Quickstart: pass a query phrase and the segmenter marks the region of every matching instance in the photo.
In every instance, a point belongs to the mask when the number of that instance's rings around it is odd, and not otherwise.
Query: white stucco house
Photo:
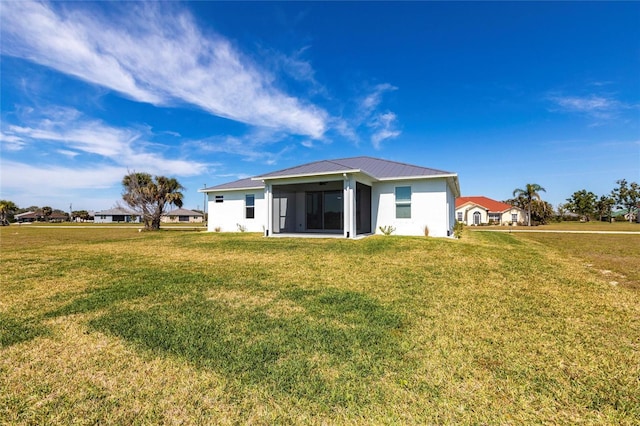
[[[502,225],[516,225],[526,222],[526,212],[522,209],[511,205],[482,196],[465,196],[456,199],[456,221],[462,222],[466,225],[485,225],[489,224]]]
[[[161,216],[161,222],[166,223],[204,223],[204,215],[199,212],[187,209],[182,208],[178,208],[166,213]]]
[[[116,207],[111,209],[100,211],[94,213],[94,223],[139,223],[141,220],[141,216],[134,212],[120,207]]]
[[[455,200],[460,194],[457,174],[424,167],[369,157],[354,157],[342,159],[318,161],[199,190],[208,195],[208,231],[234,232],[238,231],[263,232],[265,236],[291,235],[332,234],[350,238],[380,232],[379,227],[395,227],[394,235],[425,235],[425,226],[430,236],[442,237],[451,236],[455,220]]]

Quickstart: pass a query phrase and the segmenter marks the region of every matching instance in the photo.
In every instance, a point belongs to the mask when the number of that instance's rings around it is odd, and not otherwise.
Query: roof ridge
[[[368,158],[380,161],[388,162],[397,164],[405,166],[426,169],[438,172],[445,174],[450,174],[453,172],[446,171],[441,169],[437,169],[429,167],[422,166],[401,161],[382,159],[382,158],[367,156],[362,156],[359,158]]]
[[[355,159],[356,158],[364,158],[362,157],[350,157],[352,158],[347,157],[347,158],[338,159],[328,160],[322,160],[322,161],[331,163],[342,167],[346,167],[350,169],[354,169],[352,167],[338,162],[338,161]]]
[[[365,155],[361,155],[363,156],[347,157],[331,160],[324,160],[326,161],[338,164],[342,166],[345,165],[335,162],[345,160],[352,160],[360,158],[365,158],[390,163],[394,163],[400,165],[417,168],[426,169],[445,174],[450,174],[453,172],[446,171],[441,169],[437,169],[418,165],[400,161],[384,159],[382,158]]]

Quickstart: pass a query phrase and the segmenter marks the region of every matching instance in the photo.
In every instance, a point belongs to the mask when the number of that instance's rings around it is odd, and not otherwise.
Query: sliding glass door
[[[343,229],[343,212],[344,208],[343,199],[343,191],[328,191],[306,192],[306,228],[309,230],[336,230],[338,231]]]

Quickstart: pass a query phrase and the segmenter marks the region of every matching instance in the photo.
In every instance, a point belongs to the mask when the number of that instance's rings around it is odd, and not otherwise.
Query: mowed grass
[[[592,245],[591,235],[552,234],[554,238],[490,232],[466,232],[462,240],[376,236],[360,240],[267,239],[257,235],[174,232],[139,233],[134,229],[62,229],[11,227],[0,229],[1,246],[0,325],[0,423],[21,424],[99,423],[108,424],[441,424],[445,423],[500,424],[546,423],[637,424],[640,413],[640,299],[636,273],[640,235],[613,235],[596,243],[604,254],[583,253],[581,248]],[[605,269],[625,276],[616,285]],[[620,246],[636,247],[629,252],[616,251]]]
[[[632,222],[613,222],[613,223],[597,221],[582,222],[576,221],[564,221],[562,222],[550,222],[549,224],[533,226],[532,227],[524,226],[511,227],[502,225],[482,226],[477,227],[473,226],[469,226],[464,228],[470,231],[496,229],[508,232],[509,230],[518,231],[561,231],[596,232],[600,231],[623,232],[636,232],[640,233],[640,223]]]

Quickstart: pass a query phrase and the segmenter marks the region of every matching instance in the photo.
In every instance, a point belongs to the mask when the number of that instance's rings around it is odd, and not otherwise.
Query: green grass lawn
[[[10,227],[0,229],[0,424],[48,424],[72,423],[147,424],[152,423],[275,424],[507,424],[540,423],[636,424],[640,415],[640,290],[638,266],[640,235],[611,235],[595,240],[592,235],[466,232],[461,240],[376,236],[361,240],[269,239],[253,234],[222,234],[198,232],[139,233],[136,229]]]
[[[628,232],[636,232],[640,233],[640,224],[635,222],[614,222],[612,223],[596,221],[585,222],[573,221],[566,221],[562,222],[552,222],[548,224],[529,227],[525,226],[509,227],[511,226],[469,226],[464,229],[477,230],[498,229],[507,231],[511,229],[519,231],[527,230],[538,231],[588,231],[586,232],[601,231]]]

